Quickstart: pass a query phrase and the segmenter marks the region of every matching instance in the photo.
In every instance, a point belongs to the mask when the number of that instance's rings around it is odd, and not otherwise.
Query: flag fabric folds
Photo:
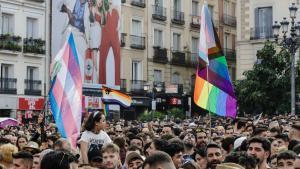
[[[107,87],[103,86],[102,88],[102,92],[103,96],[102,97],[102,101],[105,103],[117,103],[123,106],[124,107],[129,107],[131,104],[132,100],[130,96],[123,93],[119,91],[111,89]]]
[[[55,57],[53,65],[60,65],[58,69],[53,73],[51,79],[52,79],[51,90],[50,88],[49,98],[51,109],[55,122],[60,133],[63,138],[66,138],[72,142],[72,146],[76,147],[76,141],[80,134],[80,130],[82,114],[82,81],[77,51],[74,39],[72,32],[69,36],[67,41],[62,48]]]
[[[233,88],[228,71],[226,59],[221,48],[217,33],[216,32],[208,9],[207,4],[202,7],[201,22],[201,26],[199,48],[199,62],[196,74],[194,94],[194,100],[195,104],[204,109],[208,110],[212,113],[222,116],[234,118],[236,117],[236,113],[237,103]]]

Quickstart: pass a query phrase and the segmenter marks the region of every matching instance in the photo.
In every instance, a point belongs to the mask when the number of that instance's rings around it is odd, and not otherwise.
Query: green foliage
[[[273,43],[267,42],[263,48],[257,52],[258,62],[254,65],[252,70],[246,71],[242,74],[246,77],[244,80],[239,80],[235,82],[235,86],[238,102],[239,108],[239,112],[243,112],[251,114],[254,113],[259,113],[263,112],[268,114],[278,112],[290,112],[290,56],[287,50],[281,50],[277,55]]]
[[[164,112],[156,111],[149,111],[151,112],[146,111],[138,117],[138,120],[143,121],[151,121],[152,119],[152,115],[153,117],[153,119],[158,119],[163,120],[167,114],[168,118],[176,118],[185,119],[185,113],[182,109],[178,108],[173,108],[171,109],[167,110],[169,111],[162,113]]]
[[[173,108],[168,110],[167,113],[169,118],[176,118],[185,119],[186,116],[184,110],[179,108],[174,108],[176,107]]]

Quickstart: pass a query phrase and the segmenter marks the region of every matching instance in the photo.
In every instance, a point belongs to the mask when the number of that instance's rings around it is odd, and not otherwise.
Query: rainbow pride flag
[[[119,91],[111,89],[107,87],[103,86],[102,88],[102,92],[103,96],[102,97],[102,101],[105,103],[115,103],[119,104],[124,107],[129,107],[131,105],[132,101],[132,100],[130,96],[123,93]]]
[[[82,81],[79,64],[78,56],[72,32],[68,38],[67,42],[65,43],[63,47],[56,56],[52,65],[55,65],[51,77],[52,81],[49,96],[50,105],[53,116],[58,129],[62,137],[67,139],[71,141],[73,147],[76,147],[76,141],[80,134],[81,121],[82,115]]]
[[[228,71],[226,59],[224,55],[219,41],[218,36],[213,25],[212,19],[208,9],[207,4],[205,4],[202,9],[201,18],[201,22],[199,46],[199,62],[196,75],[194,94],[194,101],[196,105],[211,112],[220,116],[235,118],[236,114],[237,103],[233,88]]]

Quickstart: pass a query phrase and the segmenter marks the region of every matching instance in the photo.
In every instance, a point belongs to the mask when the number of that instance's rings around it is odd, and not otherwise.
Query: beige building
[[[122,58],[121,73],[122,82],[121,87],[124,91],[130,92],[133,96],[144,96],[148,92],[149,96],[154,97],[158,103],[165,102],[169,103],[168,98],[166,100],[163,96],[169,96],[174,97],[173,101],[175,106],[185,102],[191,104],[191,102],[180,98],[184,95],[192,96],[195,75],[196,71],[199,35],[200,27],[200,15],[204,0],[128,0],[124,0],[122,6],[121,30],[122,34],[122,43],[121,54]],[[235,16],[236,0],[207,0],[216,27],[228,61],[230,75],[235,79],[235,52],[236,30],[236,20]],[[150,94],[155,88],[155,96]]]
[[[46,68],[47,67],[45,51],[46,25],[45,19],[46,15],[46,6],[44,0],[16,0],[14,1],[0,0],[0,63],[1,67],[0,90],[0,116],[10,116],[19,118],[22,112],[23,115],[38,112],[43,108],[44,98],[46,92],[45,88],[47,81],[48,74]]]
[[[275,21],[282,22],[283,17],[287,17],[290,21],[289,15],[290,16],[288,8],[294,1],[299,9],[299,0],[261,0],[238,0],[237,3],[237,52],[237,79],[242,79],[244,71],[252,69],[257,59],[256,54],[258,49],[259,50],[262,48],[266,40],[272,40],[272,26]],[[299,11],[297,18],[300,18]]]

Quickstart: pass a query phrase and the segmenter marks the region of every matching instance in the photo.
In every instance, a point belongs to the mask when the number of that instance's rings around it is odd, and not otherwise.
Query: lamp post
[[[273,26],[272,26],[274,38],[276,43],[289,51],[291,55],[291,115],[295,115],[295,54],[298,49],[300,46],[298,42],[300,35],[300,22],[296,23],[295,22],[297,12],[298,8],[296,7],[295,3],[291,3],[293,4],[289,7],[290,16],[291,20],[291,25],[290,30],[288,30],[289,28],[289,23],[286,18],[283,18],[283,21],[280,22],[280,24],[276,21],[275,21]],[[280,28],[282,28],[282,39],[279,43],[279,38]],[[287,36],[288,31],[291,31],[290,32],[290,37]]]

